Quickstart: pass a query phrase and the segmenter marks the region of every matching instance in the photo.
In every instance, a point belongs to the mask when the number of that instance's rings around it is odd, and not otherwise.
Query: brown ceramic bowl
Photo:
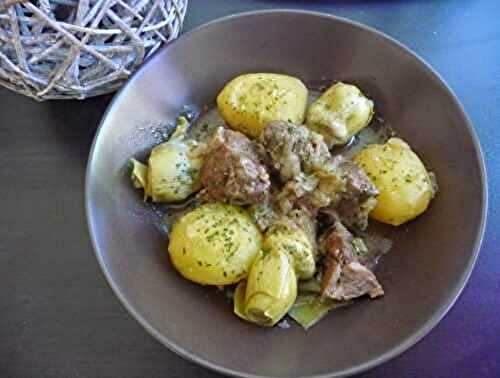
[[[466,283],[476,260],[483,232],[487,200],[485,170],[480,148],[472,127],[457,99],[446,85],[428,65],[399,43],[370,28],[341,18],[317,13],[291,11],[251,12],[210,23],[184,35],[145,63],[115,98],[100,126],[90,155],[86,183],[86,205],[90,232],[98,260],[109,283],[126,308],[156,339],[178,354],[224,374],[245,377],[338,377],[360,372],[392,358],[418,341],[445,315]],[[124,168],[129,157],[144,154],[155,142],[154,128],[173,119],[185,103],[199,106],[212,102],[224,83],[238,74],[257,71],[283,72],[311,82],[327,78],[356,82],[374,99],[378,112],[410,143],[437,175],[441,190],[429,210],[416,220],[398,230],[394,249],[383,260],[377,272],[387,294],[382,299],[362,302],[331,314],[307,332],[294,325],[289,329],[264,329],[242,321],[233,315],[231,306],[217,290],[192,284],[179,276],[169,263],[166,252],[167,242],[154,211],[141,203],[140,195],[132,189]]]

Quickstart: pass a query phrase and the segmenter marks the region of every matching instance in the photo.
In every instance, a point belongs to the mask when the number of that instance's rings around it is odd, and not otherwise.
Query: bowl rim
[[[151,325],[128,300],[114,280],[103,259],[95,236],[90,194],[90,180],[93,164],[95,151],[103,128],[108,116],[114,109],[129,84],[146,69],[150,60],[157,59],[160,52],[183,41],[186,38],[205,29],[236,19],[254,17],[271,14],[293,14],[311,17],[319,17],[346,24],[369,33],[374,34],[416,60],[432,75],[454,103],[465,122],[467,131],[474,145],[476,159],[480,169],[481,183],[481,214],[480,221],[476,228],[476,234],[472,254],[460,278],[443,303],[425,323],[402,342],[381,354],[361,364],[332,373],[310,375],[304,378],[315,378],[346,377],[366,371],[392,359],[404,352],[417,343],[433,329],[444,317],[455,303],[465,287],[475,265],[479,254],[485,231],[488,208],[488,191],[486,167],[482,150],[477,134],[464,108],[450,87],[435,69],[421,57],[400,42],[386,34],[362,23],[332,14],[314,11],[281,8],[277,9],[241,12],[218,18],[203,24],[183,34],[175,40],[163,46],[141,65],[114,96],[107,108],[96,131],[89,154],[86,170],[85,183],[85,211],[88,229],[93,249],[102,272],[107,282],[124,307],[143,328],[152,336],[171,351],[181,357],[221,374],[235,377],[250,378],[271,378],[266,376],[238,371],[223,366],[217,363],[202,358],[171,341]]]

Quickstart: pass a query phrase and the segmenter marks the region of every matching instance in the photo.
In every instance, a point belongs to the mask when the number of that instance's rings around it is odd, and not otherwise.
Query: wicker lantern
[[[39,100],[76,98],[81,99],[106,93],[116,90],[141,62],[155,51],[160,45],[177,37],[181,29],[187,7],[188,0],[0,0],[0,84],[15,91]]]

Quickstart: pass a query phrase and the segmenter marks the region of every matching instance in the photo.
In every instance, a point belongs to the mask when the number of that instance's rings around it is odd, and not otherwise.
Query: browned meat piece
[[[322,168],[325,163],[331,158],[331,154],[322,136],[322,135],[310,130],[304,126],[300,126],[300,127],[309,131],[309,138],[307,143],[303,147],[300,153],[302,157],[302,161],[303,167],[305,172],[314,171]]]
[[[332,206],[337,212],[341,220],[351,228],[366,229],[368,222],[368,214],[376,204],[375,196],[379,193],[376,188],[362,169],[349,159],[339,155],[332,158],[320,135],[309,131],[306,127],[280,121],[269,123],[260,137],[261,151],[266,151],[268,164],[279,173],[282,180],[285,184],[276,200],[278,209],[285,214],[294,209],[304,209],[314,214],[323,207]]]
[[[310,213],[316,213],[326,208],[334,212],[336,218],[351,228],[363,230],[368,226],[368,214],[377,204],[375,196],[379,193],[363,170],[351,161],[341,156],[337,156],[327,161],[320,169],[309,175],[300,173],[286,183],[278,197],[278,206],[282,212],[286,213],[293,208],[307,209]]]
[[[336,221],[333,226],[324,232],[319,239],[318,243],[319,251],[326,257],[333,257],[343,264],[344,263],[354,261],[355,257],[354,250],[352,244],[353,236],[340,222]]]
[[[318,183],[318,179],[312,175],[307,176],[300,172],[297,176],[287,182],[286,183],[276,197],[277,206],[282,213],[286,214],[296,207],[297,202],[307,194],[313,192],[316,188]]]
[[[320,253],[324,256],[323,263],[323,271],[321,289],[321,294],[324,296],[329,296],[330,292],[334,291],[337,287],[343,265],[354,260],[355,256],[352,244],[353,235],[338,221],[319,238],[318,245]]]
[[[331,156],[327,147],[323,140],[322,136],[311,131],[304,126],[294,124],[281,121],[270,122],[264,130],[259,139],[267,152],[269,159],[269,164],[279,173],[282,180],[287,181],[297,176],[303,171],[307,173],[320,168]]]
[[[363,230],[368,226],[368,216],[370,212],[377,204],[376,198],[378,191],[366,174],[363,169],[350,160],[342,156],[338,155],[333,158],[327,166],[326,172],[323,173],[318,186],[319,190],[324,192],[331,199],[331,203],[327,205],[335,214],[335,218],[340,220],[349,227],[352,228]]]
[[[333,226],[336,221],[340,221],[340,218],[335,208],[331,207],[324,207],[319,210],[318,215],[318,220],[322,225],[327,226]]]
[[[392,246],[392,241],[384,237],[379,236],[373,233],[364,232],[360,236],[362,237],[354,238],[352,241],[358,261],[369,269],[373,269],[377,263],[380,257],[389,252]],[[331,226],[335,224],[335,222],[340,222],[341,218],[335,209],[330,207],[320,209],[318,216],[318,220],[322,225]],[[359,248],[356,242],[356,239],[361,240],[363,247]]]
[[[368,225],[368,219],[369,213],[373,210],[377,203],[376,198],[370,197],[363,199],[356,197],[352,197],[343,195],[335,209],[342,222],[349,227],[361,230],[365,230]]]
[[[325,256],[323,263],[323,273],[320,292],[323,297],[330,297],[332,293],[338,289],[338,285],[340,278],[342,270],[342,266],[341,262],[330,256]]]
[[[204,164],[201,171],[201,180],[204,187],[203,195],[206,199],[241,205],[248,205],[258,203],[265,200],[268,196],[270,185],[270,179],[265,167],[260,161],[250,140],[245,135],[221,127],[215,133],[209,144]]]
[[[353,245],[354,237],[339,221],[335,221],[334,225],[321,236],[319,242],[319,251],[324,255],[323,264],[323,272],[321,288],[321,295],[338,300],[345,300],[368,294],[373,298],[378,296],[383,295],[383,291],[374,274],[365,266],[359,262]]]
[[[320,206],[317,205],[310,196],[306,195],[306,196],[296,199],[298,200],[294,203],[294,208],[303,211],[307,212],[312,218],[316,218],[318,214],[318,210]]]
[[[363,265],[358,262],[351,262],[343,267],[340,276],[338,283],[333,291],[328,292],[328,297],[338,300],[347,300],[359,297],[368,294],[372,299],[383,295],[384,291],[373,273]]]
[[[377,196],[379,193],[377,189],[367,175],[364,170],[351,160],[343,157],[339,155],[334,158],[338,163],[339,174],[346,184],[345,191],[346,196],[362,198]]]

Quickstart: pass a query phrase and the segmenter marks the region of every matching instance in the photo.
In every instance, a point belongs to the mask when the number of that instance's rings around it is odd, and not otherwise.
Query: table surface
[[[111,97],[107,96],[84,101],[38,103],[0,88],[0,277],[0,377],[186,377],[215,378],[220,376],[177,357],[148,335],[120,304],[108,286],[98,267],[89,239],[84,212],[84,177],[87,157],[95,130]],[[500,377],[500,315],[500,261],[497,230],[500,226],[500,215],[496,207],[500,191],[500,175],[494,174],[500,165],[500,78],[500,0],[347,0],[327,1],[191,0],[185,30],[220,16],[248,10],[271,8],[301,8],[337,14],[375,27],[407,45],[431,64],[443,77],[459,97],[477,130],[485,154],[489,176],[489,213],[487,229],[479,259],[467,287],[451,311],[433,331],[415,346],[395,359],[362,375],[366,377]]]

